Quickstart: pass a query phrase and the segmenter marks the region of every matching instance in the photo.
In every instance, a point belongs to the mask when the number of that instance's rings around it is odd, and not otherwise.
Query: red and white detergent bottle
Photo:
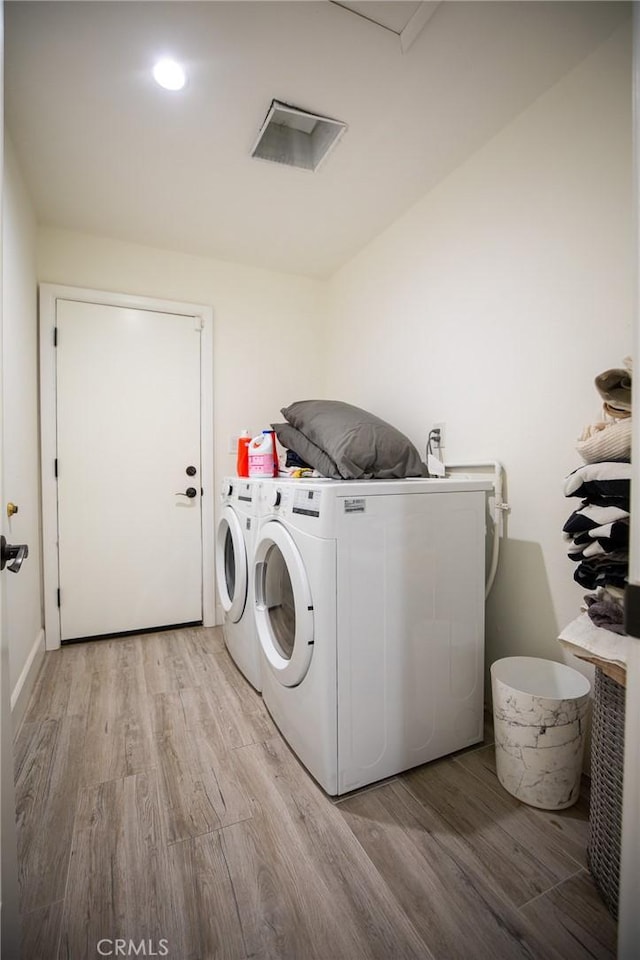
[[[237,449],[237,475],[240,477],[249,477],[248,460],[248,450],[251,438],[248,430],[244,430],[238,438]]]

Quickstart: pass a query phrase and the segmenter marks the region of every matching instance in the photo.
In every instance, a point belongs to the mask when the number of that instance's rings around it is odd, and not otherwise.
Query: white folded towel
[[[629,638],[597,626],[593,623],[586,611],[572,621],[563,629],[558,638],[565,648],[569,649],[573,654],[578,656],[587,654],[618,665],[626,667]]]

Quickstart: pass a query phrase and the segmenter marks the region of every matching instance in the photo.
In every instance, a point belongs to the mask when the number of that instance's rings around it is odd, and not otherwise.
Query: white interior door
[[[193,317],[125,307],[57,299],[56,393],[58,498],[58,544],[61,640],[65,640],[202,621],[202,556],[200,410],[200,320]]]
[[[15,797],[14,785],[13,728],[10,705],[10,695],[8,630],[10,626],[5,622],[6,608],[3,602],[4,583],[10,574],[4,572],[0,581],[0,956],[7,958],[20,956],[21,929],[20,931]],[[2,211],[0,207],[0,464],[3,460],[3,386],[2,261]],[[0,3],[0,183],[3,178],[3,65],[4,59],[3,8]],[[2,472],[0,469],[0,502],[4,506],[2,498]]]

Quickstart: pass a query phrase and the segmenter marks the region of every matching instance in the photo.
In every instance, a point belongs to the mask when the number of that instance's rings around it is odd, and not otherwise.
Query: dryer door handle
[[[255,579],[254,584],[255,600],[256,606],[260,609],[264,609],[266,606],[266,591],[265,587],[266,571],[266,562],[258,562],[255,566]]]

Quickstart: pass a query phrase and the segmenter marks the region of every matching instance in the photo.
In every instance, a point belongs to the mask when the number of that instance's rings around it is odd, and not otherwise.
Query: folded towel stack
[[[593,623],[617,633],[623,633],[624,588],[627,582],[629,541],[631,460],[631,363],[627,359],[625,369],[607,370],[596,378],[595,385],[603,401],[603,420],[586,427],[577,443],[577,449],[585,463],[565,478],[564,496],[580,498],[582,503],[569,517],[563,527],[564,538],[569,542],[568,557],[576,563],[574,579],[582,586],[596,593],[585,597],[586,610]]]

